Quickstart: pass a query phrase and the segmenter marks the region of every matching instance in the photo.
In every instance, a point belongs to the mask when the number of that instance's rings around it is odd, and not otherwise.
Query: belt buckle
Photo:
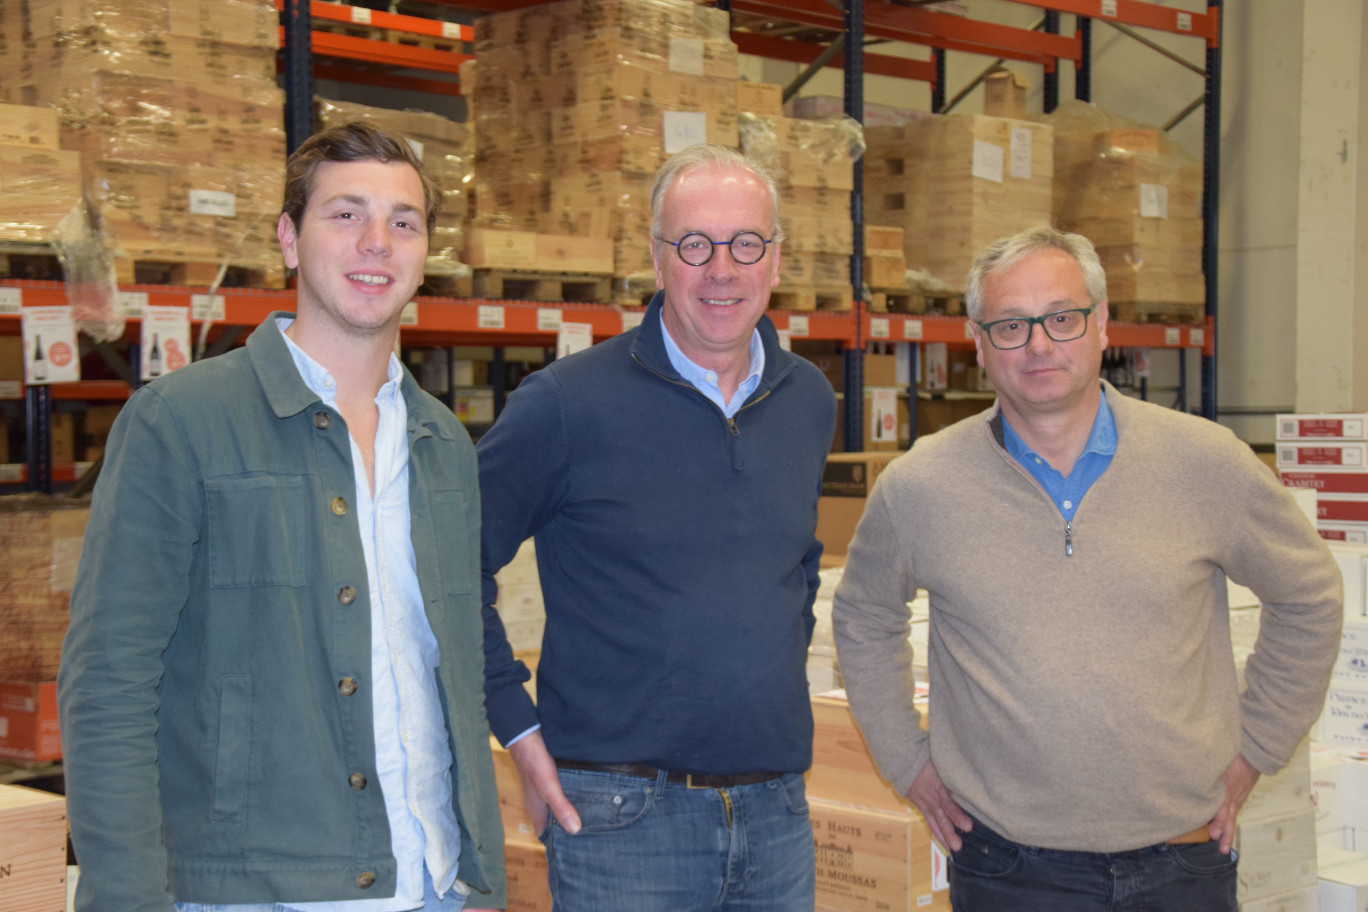
[[[706,790],[711,788],[710,786],[698,785],[694,784],[694,778],[693,774],[685,774],[685,781],[686,789],[693,790]]]

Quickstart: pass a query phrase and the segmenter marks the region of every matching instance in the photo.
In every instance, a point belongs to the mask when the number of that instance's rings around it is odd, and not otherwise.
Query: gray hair
[[[777,184],[772,172],[734,148],[718,144],[709,143],[692,145],[672,155],[656,172],[651,191],[652,237],[660,237],[662,230],[662,212],[665,193],[673,183],[689,171],[702,168],[737,169],[749,171],[766,186],[771,201],[773,236],[776,241],[784,239],[779,220],[779,197]]]
[[[970,319],[977,321],[981,318],[984,303],[982,297],[983,284],[988,276],[1006,270],[1027,256],[1048,249],[1060,250],[1073,258],[1078,265],[1091,303],[1095,305],[1106,299],[1106,276],[1093,243],[1083,235],[1061,231],[1049,225],[1042,224],[1024,230],[1012,236],[1000,239],[989,245],[976,259],[968,274],[966,282],[966,311]]]

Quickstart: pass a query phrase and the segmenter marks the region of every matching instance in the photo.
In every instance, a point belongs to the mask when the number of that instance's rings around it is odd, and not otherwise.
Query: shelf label
[[[442,37],[450,39],[462,39],[461,27],[459,23],[444,21],[441,24],[441,29]]]
[[[805,337],[809,335],[809,316],[794,314],[789,316],[789,324],[788,328],[791,336],[800,336]]]
[[[1178,12],[1176,18],[1176,25],[1178,30],[1186,32],[1191,32],[1193,27],[1191,12]]]
[[[537,327],[539,331],[548,332],[555,332],[559,330],[562,324],[562,313],[561,309],[555,308],[537,308]]]
[[[118,291],[116,300],[117,306],[126,317],[141,317],[148,306],[148,294],[143,292]]]
[[[923,322],[919,319],[908,319],[903,322],[903,334],[905,339],[912,340],[920,340],[924,338]]]
[[[419,322],[419,310],[417,301],[411,299],[404,307],[401,312],[400,326],[417,326]]]
[[[146,306],[141,324],[140,376],[143,381],[149,381],[189,364],[190,342],[190,324],[188,310],[181,306]]]
[[[498,305],[486,305],[479,305],[477,319],[477,326],[482,329],[505,329],[505,307]]]
[[[212,322],[218,322],[226,320],[226,305],[224,295],[191,294],[191,318],[198,321],[208,320]]]
[[[236,198],[233,193],[200,189],[190,189],[188,193],[189,211],[193,214],[223,217],[236,217]]]
[[[24,307],[21,319],[26,384],[35,385],[80,381],[80,363],[71,306]]]
[[[974,140],[971,166],[972,176],[1002,184],[1004,178],[1004,151],[1001,146],[979,140]]]
[[[556,358],[560,359],[572,354],[589,349],[593,345],[592,330],[592,324],[572,322],[562,322],[558,333],[556,349]]]
[[[22,290],[18,288],[6,287],[0,289],[0,315],[19,316],[22,309]]]
[[[1180,345],[1181,341],[1181,330],[1177,327],[1169,326],[1165,328],[1165,345],[1171,347],[1176,347]]]
[[[1205,340],[1205,335],[1204,328],[1200,327],[1194,327],[1189,330],[1189,344],[1193,347],[1200,348],[1204,346]]]
[[[1100,14],[1105,17],[1117,18],[1118,14],[1118,0],[1101,0],[1101,5]]]
[[[645,315],[645,311],[621,311],[622,329],[622,333],[641,325]]]
[[[668,155],[707,141],[707,116],[705,112],[671,111],[666,110],[664,114],[664,151]]]
[[[372,10],[364,7],[354,6],[351,9],[351,16],[353,23],[367,25],[371,24],[372,20]]]
[[[4,464],[0,464],[0,482],[10,483],[23,481],[25,473],[25,465],[21,463],[8,463]]]
[[[870,322],[870,338],[887,339],[891,338],[891,334],[890,319],[886,317],[871,317]]]
[[[21,399],[23,394],[21,381],[15,380],[9,380],[5,381],[0,381],[0,399]]]

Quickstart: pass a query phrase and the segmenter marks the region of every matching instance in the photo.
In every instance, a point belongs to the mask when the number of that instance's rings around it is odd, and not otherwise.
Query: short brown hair
[[[439,184],[406,140],[398,134],[362,121],[353,121],[311,135],[287,160],[282,211],[299,231],[317,167],[324,162],[349,162],[375,160],[385,163],[402,162],[411,165],[418,174],[423,188],[427,233],[432,235],[443,198]]]

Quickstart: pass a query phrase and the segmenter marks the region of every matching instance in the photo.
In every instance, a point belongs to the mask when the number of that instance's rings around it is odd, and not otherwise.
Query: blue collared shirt
[[[1097,414],[1083,451],[1066,477],[1024,443],[1003,415],[1004,444],[1008,452],[1022,464],[1042,486],[1060,511],[1066,521],[1072,521],[1079,504],[1090,488],[1109,466],[1115,453],[1117,441],[1116,427],[1104,393],[1100,398]]]
[[[399,388],[403,369],[391,354],[387,380],[376,397],[379,419],[374,446],[374,494],[357,443],[351,442],[355,479],[355,507],[360,530],[371,604],[371,665],[377,772],[391,830],[392,851],[397,861],[397,891],[394,897],[350,901],[294,903],[289,907],[314,912],[405,912],[423,905],[425,868],[440,896],[453,888],[465,893],[465,885],[455,883],[461,836],[453,809],[450,747],[436,683],[440,650],[426,617],[410,535],[409,464],[406,403]],[[329,373],[285,335],[290,352],[304,382],[327,405],[336,409],[336,383]],[[291,321],[278,321],[283,331]]]
[[[726,417],[732,418],[759,385],[765,364],[765,355],[758,330],[753,330],[749,345],[750,369],[748,376],[738,387],[729,402],[724,400],[715,372],[699,366],[686,356],[672,338],[661,314],[661,325],[665,346],[670,362],[683,378],[721,408]]]

